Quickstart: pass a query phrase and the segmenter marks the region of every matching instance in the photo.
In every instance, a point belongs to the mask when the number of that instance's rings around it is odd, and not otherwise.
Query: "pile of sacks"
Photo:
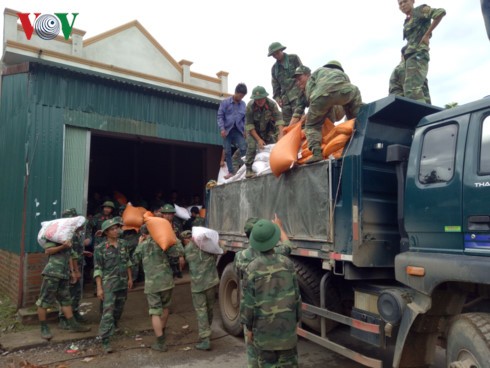
[[[301,123],[297,123],[284,129],[285,134],[275,146],[270,155],[270,164],[271,170],[277,178],[284,172],[290,169],[296,164],[305,164],[313,154],[308,147],[308,143],[304,132],[301,128]],[[322,153],[325,160],[331,156],[337,159],[341,157],[345,146],[350,139],[354,130],[355,119],[354,119],[335,125],[327,118],[322,125]]]

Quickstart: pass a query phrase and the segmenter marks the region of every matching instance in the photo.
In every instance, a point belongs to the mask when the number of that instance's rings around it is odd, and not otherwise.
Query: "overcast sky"
[[[198,0],[158,1],[139,0],[127,3],[118,1],[70,0],[19,1],[3,0],[3,7],[26,12],[54,13],[58,12],[79,13],[74,27],[86,31],[85,39],[137,19],[177,61],[184,59],[194,62],[191,71],[213,76],[220,70],[229,71],[229,92],[233,92],[235,85],[240,82],[246,83],[250,90],[260,84],[271,94],[270,72],[274,59],[267,56],[268,45],[277,40],[287,47],[286,52],[297,54],[304,64],[314,70],[332,59],[340,60],[352,82],[360,88],[364,102],[370,102],[386,96],[390,74],[399,61],[401,48],[404,44],[402,37],[402,27],[405,16],[398,8],[397,0],[366,1],[362,0],[250,0],[246,1]],[[440,106],[450,102],[467,103],[490,94],[490,43],[487,38],[480,8],[480,0],[426,0],[431,7],[445,7],[447,14],[434,32],[430,47],[429,86],[433,104]],[[3,14],[0,25],[3,31]],[[424,3],[417,0],[415,6]]]

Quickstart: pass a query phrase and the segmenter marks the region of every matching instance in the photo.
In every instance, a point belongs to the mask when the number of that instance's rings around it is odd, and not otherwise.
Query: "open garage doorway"
[[[171,141],[153,138],[123,135],[118,135],[93,131],[91,136],[89,173],[87,214],[92,215],[100,210],[101,201],[108,199],[115,200],[115,193],[120,193],[135,206],[140,206],[150,209],[157,200],[157,193],[161,194],[160,201],[167,202],[171,201],[172,192],[177,192],[178,197],[175,203],[181,206],[186,207],[192,203],[196,195],[204,202],[205,185],[208,180],[217,178],[222,148],[220,146]]]

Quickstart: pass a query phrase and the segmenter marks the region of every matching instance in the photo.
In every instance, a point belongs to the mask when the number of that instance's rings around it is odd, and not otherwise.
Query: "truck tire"
[[[294,262],[300,290],[302,298],[302,302],[319,307],[320,305],[320,285],[321,279],[324,274],[322,270],[302,259],[297,258],[293,258],[293,262]],[[326,290],[326,306],[330,311],[339,312],[341,304],[340,294],[332,282],[332,277],[328,277],[325,286]],[[302,311],[302,324],[312,330],[319,333],[321,330],[321,321],[320,317],[306,311]],[[337,322],[330,320],[326,320],[326,332],[331,331],[337,324]]]
[[[447,348],[446,347],[447,367],[452,368],[490,368],[490,314],[482,313],[467,313],[455,318],[449,328]]]
[[[240,323],[240,315],[239,311],[240,307],[240,299],[239,280],[233,266],[233,261],[232,263],[227,264],[222,273],[219,286],[219,305],[224,329],[232,336],[239,336],[243,335],[243,330]]]

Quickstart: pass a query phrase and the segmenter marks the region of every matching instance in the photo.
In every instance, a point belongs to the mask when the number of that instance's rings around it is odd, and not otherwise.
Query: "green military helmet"
[[[268,56],[271,56],[274,52],[278,51],[282,51],[286,49],[286,46],[284,46],[279,42],[275,42],[271,43],[268,49]]]
[[[343,73],[344,71],[344,70],[340,62],[336,60],[332,60],[330,61],[324,65],[324,67],[329,68],[341,70]]]
[[[121,217],[118,216],[111,219],[107,220],[102,223],[101,228],[102,233],[104,233],[106,230],[115,225],[123,225],[123,223]]]
[[[254,225],[250,237],[250,244],[252,248],[257,250],[261,252],[265,252],[273,249],[279,240],[281,232],[279,227],[275,224],[270,221],[265,219],[261,219]]]
[[[258,86],[253,89],[252,94],[250,98],[254,100],[259,99],[265,98],[269,95],[265,89],[265,88],[261,86]]]
[[[102,205],[101,207],[110,207],[114,209],[115,209],[115,207],[114,202],[110,201],[105,201]]]
[[[71,208],[63,211],[61,215],[63,219],[64,218],[69,218],[78,216],[77,212],[75,208]]]
[[[252,217],[248,218],[244,226],[244,231],[247,237],[248,238],[249,238],[254,225],[256,223],[259,221],[259,218],[255,217]]]
[[[306,66],[300,65],[295,70],[294,76],[306,74],[311,74],[311,69]]]
[[[171,213],[175,214],[176,212],[175,207],[171,204],[165,204],[160,210],[161,213]]]

